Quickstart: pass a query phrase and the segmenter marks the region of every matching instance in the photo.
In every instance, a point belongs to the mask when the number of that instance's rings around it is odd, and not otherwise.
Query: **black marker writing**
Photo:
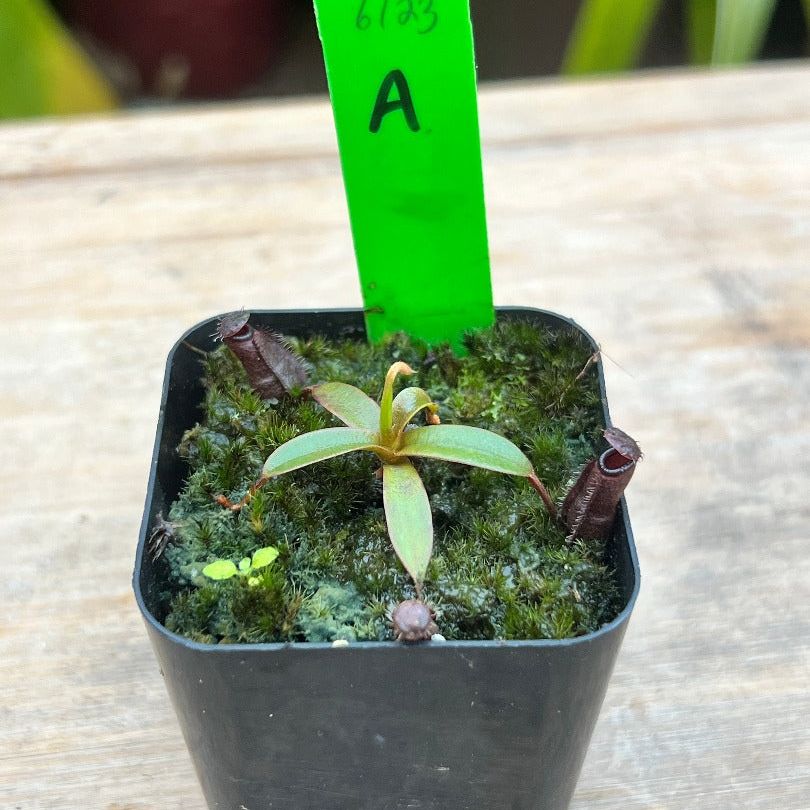
[[[361,0],[355,20],[356,28],[362,31],[366,31],[375,26],[385,30],[387,22],[392,19],[402,27],[410,27],[419,34],[427,34],[434,30],[438,23],[438,13],[434,9],[434,0],[396,0],[396,8],[389,9],[392,0]]]
[[[381,84],[375,103],[369,127],[370,131],[375,134],[379,132],[385,116],[394,111],[401,110],[410,129],[414,132],[420,131],[420,126],[413,103],[409,85],[402,71],[395,69],[388,73]],[[389,98],[395,85],[398,92],[398,98],[394,99]]]
[[[436,26],[438,22],[438,14],[433,8],[434,0],[422,0],[422,13],[425,25],[417,31],[420,34],[426,34],[431,32]]]
[[[372,25],[372,18],[365,12],[366,0],[362,0],[356,19],[356,25],[359,30],[366,30]]]

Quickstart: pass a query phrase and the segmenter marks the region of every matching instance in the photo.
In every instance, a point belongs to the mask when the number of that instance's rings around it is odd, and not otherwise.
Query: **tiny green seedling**
[[[300,435],[277,448],[264,463],[262,476],[241,502],[234,504],[223,497],[217,499],[223,505],[237,511],[248,502],[259,488],[272,478],[308,465],[354,451],[363,450],[375,453],[382,462],[383,497],[388,533],[397,556],[413,580],[419,597],[433,548],[433,527],[429,500],[421,479],[410,459],[416,457],[431,458],[479,467],[493,471],[527,478],[539,493],[550,512],[556,517],[555,505],[523,452],[506,438],[484,429],[460,425],[441,425],[437,415],[438,407],[423,389],[416,387],[404,388],[394,399],[393,390],[397,375],[410,375],[415,372],[404,362],[396,362],[388,370],[379,405],[358,388],[341,382],[329,382],[313,386],[309,391],[317,402],[345,423],[346,427],[327,428]],[[411,421],[422,411],[427,413],[427,426],[412,426]]]
[[[210,579],[218,581],[230,579],[235,576],[247,577],[249,585],[254,586],[258,584],[259,580],[253,576],[254,572],[267,567],[272,564],[279,554],[278,548],[273,547],[263,547],[254,552],[251,558],[245,557],[237,564],[230,560],[216,560],[204,567],[201,573]]]

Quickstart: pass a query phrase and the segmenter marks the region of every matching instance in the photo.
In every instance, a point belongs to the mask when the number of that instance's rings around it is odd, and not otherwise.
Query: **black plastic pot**
[[[568,806],[639,587],[638,565],[624,500],[610,551],[625,605],[616,620],[592,634],[565,641],[446,642],[407,647],[393,642],[353,644],[342,649],[320,644],[202,645],[171,633],[161,625],[161,597],[166,575],[162,560],[154,563],[144,547],[158,511],[165,515],[181,487],[186,470],[175,450],[184,432],[199,420],[202,396],[199,357],[189,346],[213,349],[214,318],[187,331],[169,355],[134,577],[135,594],[208,803],[211,810],[562,810]],[[286,334],[365,335],[360,310],[254,313],[253,320]],[[577,325],[548,312],[512,308],[499,310],[499,318],[529,317],[540,325],[555,327]],[[601,367],[598,376],[608,423]]]

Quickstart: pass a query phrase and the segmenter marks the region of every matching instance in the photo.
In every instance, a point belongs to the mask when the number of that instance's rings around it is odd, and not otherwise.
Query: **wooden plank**
[[[648,454],[628,493],[643,569],[643,589],[572,807],[577,808],[806,808],[810,787],[810,737],[800,719],[810,712],[806,679],[810,661],[809,465],[810,337],[810,219],[810,67],[796,64],[701,75],[684,73],[580,83],[527,83],[488,88],[481,97],[495,290],[497,301],[545,307],[574,316],[603,343],[614,421],[639,438]],[[0,807],[202,810],[202,799],[130,593],[129,580],[166,351],[186,325],[232,308],[355,305],[360,301],[329,109],[321,100],[122,115],[111,119],[4,126],[0,134],[0,295],[6,347],[0,365],[0,444],[8,454],[0,478],[6,497],[0,527],[5,574],[0,583]]]
[[[105,116],[5,125],[0,143],[0,177],[34,177],[46,175],[68,175],[153,168],[176,171],[183,167],[207,165],[260,164],[279,161],[287,163],[319,156],[334,158],[336,147],[331,111],[320,99],[287,99],[269,104],[257,102],[226,105],[183,107],[160,113],[134,111]],[[806,68],[800,63],[777,65],[768,63],[745,71],[687,72],[583,82],[551,80],[484,85],[480,98],[483,136],[488,146],[579,138],[631,135],[689,129],[792,122],[807,118]],[[696,91],[695,77],[699,77],[700,91]]]

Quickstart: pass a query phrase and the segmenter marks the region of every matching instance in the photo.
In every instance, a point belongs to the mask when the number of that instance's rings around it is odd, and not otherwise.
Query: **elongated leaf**
[[[395,438],[401,433],[409,422],[423,409],[435,406],[430,397],[422,388],[410,387],[401,391],[393,401],[392,412],[392,433]]]
[[[380,406],[362,391],[354,386],[338,382],[330,382],[314,386],[310,389],[313,397],[320,405],[343,421],[348,427],[377,431],[379,427],[380,415]]]
[[[712,59],[712,65],[744,63],[755,58],[761,47],[775,8],[776,0],[717,0],[717,11]]]
[[[570,75],[628,70],[637,63],[653,21],[662,0],[585,0],[579,11],[574,30],[569,41],[563,64],[563,71]]]
[[[214,580],[224,580],[233,577],[238,571],[237,567],[231,560],[216,560],[203,568],[202,572],[204,576]]]
[[[376,442],[376,434],[367,430],[337,427],[324,429],[300,435],[277,448],[266,461],[263,470],[263,476],[273,477],[314,463],[357,450],[372,449]]]
[[[380,416],[379,431],[382,443],[388,446],[391,441],[393,433],[392,429],[393,387],[397,376],[401,374],[410,376],[415,373],[413,369],[404,362],[396,362],[389,369],[386,376],[380,406]]]
[[[533,472],[531,463],[518,447],[504,437],[483,429],[460,425],[441,425],[416,428],[405,432],[399,452],[403,455],[433,458],[475,466],[503,473],[527,477]]]
[[[401,463],[383,465],[383,496],[388,532],[395,551],[405,568],[417,584],[422,584],[431,557],[433,545],[433,529],[430,505],[424,486],[416,470],[409,461]]]
[[[99,111],[113,108],[116,104],[115,93],[72,39],[45,0],[1,0],[0,9],[0,118]]]

